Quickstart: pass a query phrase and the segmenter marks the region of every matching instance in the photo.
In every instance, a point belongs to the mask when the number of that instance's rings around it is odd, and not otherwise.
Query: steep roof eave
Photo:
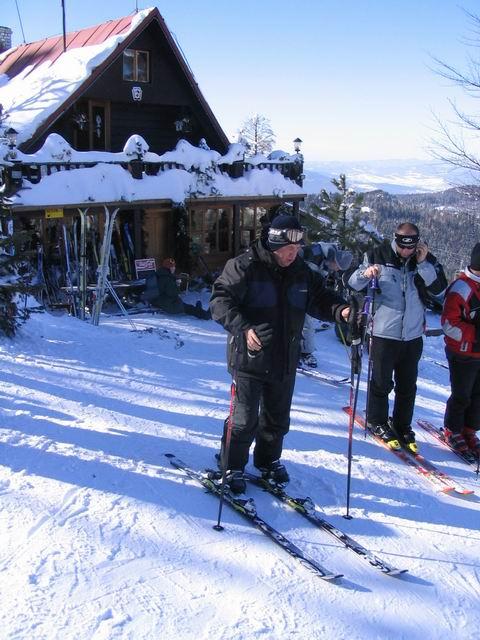
[[[87,79],[51,114],[42,123],[31,137],[20,145],[21,150],[35,143],[64,113],[98,78],[117,58],[145,28],[156,19],[186,77],[196,96],[205,110],[217,133],[227,148],[229,143],[228,139],[205,99],[193,77],[191,72],[176,44],[159,10],[155,7],[122,42],[99,66],[95,68]]]

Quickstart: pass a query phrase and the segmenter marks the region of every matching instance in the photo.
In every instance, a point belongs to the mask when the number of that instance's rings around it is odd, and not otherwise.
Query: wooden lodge
[[[154,258],[158,264],[165,256],[174,256],[180,269],[199,274],[220,269],[228,258],[243,251],[259,235],[262,218],[269,218],[283,204],[297,210],[302,199],[303,159],[298,148],[293,155],[275,152],[268,157],[247,158],[239,144],[231,145],[203,96],[185,60],[157,8],[148,10],[65,35],[65,41],[59,36],[12,48],[0,55],[0,77],[7,76],[9,81],[0,86],[0,102],[3,106],[3,136],[0,140],[0,181],[4,190],[3,209],[9,209],[16,227],[34,229],[43,255],[44,265],[56,265],[60,272],[59,285],[65,284],[65,265],[76,257],[80,212],[85,218],[90,279],[95,278],[106,213],[117,215],[112,241],[111,279],[124,280],[135,279],[134,259]],[[70,60],[77,60],[83,70],[74,77],[70,75]],[[50,77],[56,78],[53,92]]]

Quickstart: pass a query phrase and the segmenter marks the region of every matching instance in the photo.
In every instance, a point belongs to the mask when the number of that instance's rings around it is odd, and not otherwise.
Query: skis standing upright
[[[76,304],[76,293],[73,286],[71,269],[70,252],[70,244],[68,238],[68,232],[64,223],[62,226],[65,252],[66,274],[66,283],[70,294],[73,314],[76,318],[77,315]]]
[[[87,302],[87,249],[86,245],[87,219],[88,208],[84,209],[78,209],[80,216],[80,231],[79,264],[78,282],[80,289],[80,305],[79,316],[81,320],[85,320],[85,313]]]
[[[99,323],[100,315],[105,295],[108,285],[107,283],[109,267],[110,246],[112,238],[115,221],[119,208],[116,208],[111,215],[107,207],[104,204],[105,214],[105,220],[104,233],[98,270],[98,276],[95,296],[95,301],[92,316],[92,322],[96,327]]]

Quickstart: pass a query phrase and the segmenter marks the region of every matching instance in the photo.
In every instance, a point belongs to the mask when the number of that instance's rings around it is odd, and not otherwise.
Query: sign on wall
[[[138,278],[140,272],[149,271],[156,271],[156,263],[154,258],[146,258],[144,259],[139,259],[135,260],[135,264],[136,276]]]
[[[45,209],[45,219],[61,218],[65,215],[64,214],[63,208],[47,208],[49,209]]]
[[[143,93],[142,88],[138,86],[134,86],[133,88],[132,86],[132,97],[134,101],[141,101],[142,99]]]

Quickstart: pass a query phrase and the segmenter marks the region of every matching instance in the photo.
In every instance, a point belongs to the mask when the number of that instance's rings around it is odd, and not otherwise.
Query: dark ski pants
[[[238,375],[236,383],[235,399],[232,420],[232,431],[227,469],[243,470],[248,461],[250,446],[255,439],[255,445],[253,455],[253,462],[256,467],[261,467],[281,458],[284,436],[288,433],[290,422],[290,411],[295,382],[295,375],[291,376],[281,382],[264,380]],[[225,431],[222,440],[222,448],[225,437]],[[227,428],[227,420],[224,427]]]
[[[444,426],[455,433],[460,433],[465,426],[476,430],[480,430],[480,359],[454,354],[446,350],[450,374],[451,394],[447,402],[444,420]]]
[[[375,425],[387,423],[389,415],[388,395],[394,388],[395,394],[392,418],[394,427],[401,434],[406,428],[410,427],[413,415],[416,393],[416,384],[418,373],[418,363],[423,350],[423,341],[421,337],[408,341],[401,341],[377,337],[374,336],[372,342],[372,373],[369,392],[368,415],[368,421]]]

